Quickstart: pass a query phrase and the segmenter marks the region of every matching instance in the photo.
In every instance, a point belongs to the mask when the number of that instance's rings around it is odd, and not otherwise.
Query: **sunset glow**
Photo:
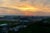
[[[42,12],[40,11],[47,13],[45,12],[50,12],[50,4],[49,0],[38,0],[40,1],[36,0],[1,0],[3,1],[0,0],[1,4],[0,2],[0,7],[2,7],[11,8],[12,10],[12,8],[17,10],[17,9],[21,11],[21,12],[25,14],[29,14],[30,12],[28,11],[35,12],[40,12],[38,11]],[[12,14],[17,13],[14,11],[9,11],[11,10],[7,11],[6,12],[10,14],[13,13]],[[48,1],[48,2],[47,3],[47,1]],[[0,13],[1,13],[1,12],[0,11]],[[11,12],[12,13],[10,13],[10,12]],[[29,13],[26,13],[27,12]],[[32,13],[32,15],[33,15],[33,14]]]
[[[25,4],[23,5],[18,7],[19,10],[24,11],[30,11],[34,12],[37,11],[37,8],[34,7],[27,4]]]
[[[12,8],[17,9],[19,9],[21,11],[28,11],[35,12],[39,9],[29,4],[26,3],[20,4],[15,5],[17,4],[14,5],[10,4],[5,4],[5,2],[2,7]]]

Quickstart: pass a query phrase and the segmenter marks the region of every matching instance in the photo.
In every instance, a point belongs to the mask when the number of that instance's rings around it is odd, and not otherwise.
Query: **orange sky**
[[[22,0],[1,0],[3,1],[0,0],[0,7],[4,7],[12,9],[11,8],[18,10],[17,9],[20,11],[21,11],[22,14],[29,15],[35,15],[32,13],[41,11],[44,12],[50,12],[50,4],[49,0],[24,0],[26,1]],[[18,12],[13,10],[6,10],[5,13],[12,14],[17,14]],[[4,13],[4,11],[2,10],[0,10],[0,14]],[[32,1],[33,1],[33,2],[32,3]],[[19,14],[20,14],[21,13],[19,13]]]

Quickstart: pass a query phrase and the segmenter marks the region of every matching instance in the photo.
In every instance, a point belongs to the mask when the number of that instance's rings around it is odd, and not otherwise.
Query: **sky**
[[[32,16],[32,15],[35,16],[50,16],[50,0],[0,0],[0,15],[21,15]]]

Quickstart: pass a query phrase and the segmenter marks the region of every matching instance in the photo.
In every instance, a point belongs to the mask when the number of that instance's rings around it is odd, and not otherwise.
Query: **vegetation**
[[[50,20],[50,19],[46,18],[48,19],[43,19],[40,21],[38,21],[34,23],[27,25],[29,26],[18,33],[49,33],[50,31],[50,23],[49,24],[48,22],[50,22]],[[47,23],[43,23],[44,21],[48,21],[47,22]]]
[[[14,31],[9,31],[9,33],[18,33],[19,32],[19,33],[47,33],[50,32],[50,18],[43,19],[39,21],[36,21],[36,20],[34,21],[34,20],[32,21],[32,19],[29,20],[29,22],[32,22],[32,23],[27,24],[27,27],[21,30],[19,30],[18,32],[14,32]],[[12,23],[12,24],[10,24],[12,29],[13,27],[18,26],[16,25],[17,21],[6,21],[6,20],[0,21],[0,24],[7,23],[9,24],[9,23]],[[20,22],[20,18],[18,22]],[[22,24],[23,22],[21,23]],[[22,18],[21,18],[23,20]],[[44,23],[44,22],[46,22]],[[24,18],[25,19],[25,18]],[[26,19],[27,19],[27,18]],[[31,21],[30,20],[31,20]],[[14,24],[15,24],[15,25]],[[18,25],[19,25],[19,24]],[[24,25],[23,26],[24,26]]]

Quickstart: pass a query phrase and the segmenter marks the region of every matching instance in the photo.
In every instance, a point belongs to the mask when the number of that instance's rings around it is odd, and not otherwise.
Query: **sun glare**
[[[18,7],[19,10],[24,11],[36,11],[38,9],[36,8],[31,6],[31,7],[26,5],[24,6]]]
[[[35,12],[39,9],[34,6],[30,4],[23,2],[25,3],[19,3],[13,4],[15,3],[11,4],[8,2],[8,1],[4,0],[4,2],[2,6],[3,7],[12,8],[17,9],[21,11],[28,11]]]

